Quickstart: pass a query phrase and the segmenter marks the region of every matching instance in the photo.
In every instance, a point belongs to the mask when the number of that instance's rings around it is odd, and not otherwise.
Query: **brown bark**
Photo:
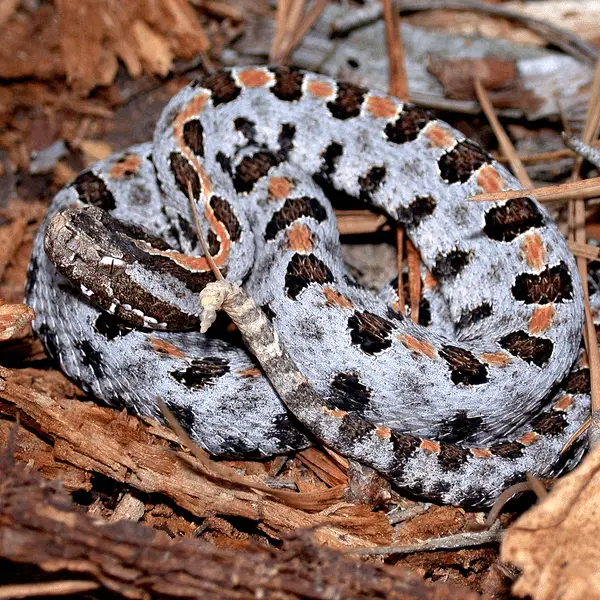
[[[171,539],[165,534],[138,523],[128,521],[106,524],[74,510],[69,497],[56,483],[48,482],[12,463],[12,459],[6,457],[0,467],[0,558],[15,564],[11,572],[13,589],[42,587],[47,592],[55,580],[58,594],[62,591],[92,589],[97,585],[130,598],[178,598],[185,597],[253,599],[257,597],[284,599],[305,598],[379,598],[413,600],[455,599],[475,600],[480,597],[473,592],[441,584],[426,583],[414,574],[396,567],[361,562],[346,554],[314,546],[309,531],[300,532],[286,542],[281,553],[257,545],[254,554],[219,549],[194,539]],[[20,568],[26,574],[33,565],[41,570],[41,582],[19,581]],[[53,574],[60,571],[60,582]]]

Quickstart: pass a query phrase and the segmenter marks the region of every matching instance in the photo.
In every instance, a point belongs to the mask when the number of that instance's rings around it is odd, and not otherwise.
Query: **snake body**
[[[248,67],[219,71],[186,86],[165,107],[151,143],[135,146],[95,164],[57,194],[34,243],[26,298],[36,312],[35,329],[64,372],[100,399],[143,415],[158,416],[156,399],[161,397],[196,441],[214,454],[250,456],[290,451],[310,443],[296,418],[316,436],[344,454],[377,468],[408,493],[444,502],[485,506],[527,471],[546,476],[572,465],[582,453],[582,442],[563,455],[561,449],[589,412],[589,373],[579,362],[583,308],[581,281],[566,242],[544,209],[531,197],[493,204],[465,201],[479,192],[518,188],[518,182],[475,143],[425,111],[383,94],[290,68]],[[401,314],[393,284],[376,295],[357,285],[342,262],[332,203],[342,208],[360,200],[400,222],[421,253],[426,323],[417,325]],[[210,250],[227,281],[240,284],[263,311],[249,327],[258,337],[250,346],[264,365],[283,347],[299,374],[262,370],[225,323],[208,337],[196,331],[200,308],[198,293],[214,278],[198,249],[189,207],[188,188],[198,204]],[[308,381],[313,394],[302,409],[302,390],[289,382]],[[266,324],[273,329],[275,338],[263,335]]]

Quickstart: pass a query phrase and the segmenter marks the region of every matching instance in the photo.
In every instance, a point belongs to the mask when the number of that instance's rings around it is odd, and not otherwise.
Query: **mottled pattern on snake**
[[[486,504],[527,471],[550,475],[577,458],[559,455],[563,444],[577,429],[588,411],[587,370],[574,366],[579,353],[583,295],[574,262],[561,235],[544,210],[531,197],[491,204],[466,202],[475,193],[519,187],[515,179],[478,146],[425,111],[382,94],[293,69],[256,67],[217,72],[184,88],[165,108],[151,144],[135,147],[95,165],[57,195],[34,246],[27,299],[37,312],[35,328],[64,371],[96,396],[139,413],[157,416],[156,397],[164,399],[197,442],[216,454],[263,454],[285,451],[308,443],[249,354],[226,336],[207,338],[194,331],[160,331],[171,326],[193,328],[200,311],[196,294],[210,279],[205,259],[183,256],[197,252],[187,196],[188,181],[205,215],[204,226],[211,250],[228,281],[240,283],[268,316],[290,356],[340,423],[327,442],[350,457],[362,441],[368,446],[368,422],[376,423],[376,435],[385,440],[397,461],[382,468],[403,490],[451,503]],[[355,285],[340,259],[337,229],[329,200],[341,206],[359,200],[382,210],[405,227],[428,270],[423,280],[431,309],[431,328],[420,327],[401,315],[391,286],[378,297]],[[88,241],[98,233],[103,251],[83,257],[81,231]],[[43,252],[43,237],[51,221],[46,247],[61,270],[79,285],[73,288],[56,270]],[[88,204],[89,208],[55,216],[62,207]],[[104,259],[125,259],[113,272]],[[139,305],[127,296],[141,290]],[[122,243],[127,251],[113,256]]]

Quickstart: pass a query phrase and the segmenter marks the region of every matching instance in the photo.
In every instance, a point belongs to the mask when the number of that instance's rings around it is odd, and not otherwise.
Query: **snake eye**
[[[103,256],[99,262],[99,266],[103,269],[110,275],[116,274],[124,270],[126,263],[121,259],[110,256]]]

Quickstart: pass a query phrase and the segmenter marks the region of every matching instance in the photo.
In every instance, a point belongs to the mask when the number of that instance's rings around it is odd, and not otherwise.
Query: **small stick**
[[[547,186],[522,190],[510,190],[498,192],[484,193],[469,197],[467,201],[480,201],[495,202],[518,198],[525,196],[534,196],[539,202],[546,202],[562,200],[568,200],[579,197],[586,198],[600,197],[600,177],[552,186]]]
[[[397,256],[398,278],[397,290],[399,310],[404,316],[405,312],[405,301],[403,280],[404,246],[404,229],[397,225],[396,230]]]
[[[589,294],[587,278],[587,260],[582,257],[577,257],[577,266],[582,280],[585,317],[584,326],[584,339],[590,372],[591,406],[592,415],[588,435],[591,449],[600,444],[600,356],[591,308],[589,302]],[[600,55],[596,63],[583,134],[582,141],[587,144],[597,137],[600,121]],[[587,238],[585,215],[585,203],[582,195],[572,201],[569,206],[569,224],[574,242],[586,244]],[[580,168],[583,162],[583,157],[577,157],[572,176],[573,182],[578,182],[580,175]]]
[[[344,552],[362,556],[376,556],[400,554],[410,554],[418,552],[444,550],[453,550],[496,543],[500,541],[502,536],[502,530],[499,526],[492,529],[488,529],[484,531],[467,532],[443,537],[430,539],[408,545],[352,549],[351,547]]]
[[[568,244],[571,251],[574,255],[585,258],[589,260],[596,260],[600,258],[600,247],[590,245],[572,241],[569,241]]]
[[[532,482],[530,474],[527,474],[528,481],[516,483],[504,490],[496,500],[487,515],[483,525],[484,528],[489,530],[497,520],[502,510],[509,500],[511,500],[514,496],[523,492],[534,491],[539,498],[544,496],[540,496],[540,489],[537,480],[535,486]]]
[[[400,32],[400,15],[392,0],[383,0],[383,6],[386,37],[386,43],[389,66],[389,93],[395,96],[406,102],[409,100],[408,86],[406,73],[404,65],[404,53],[401,33]]]
[[[196,232],[202,248],[205,257],[216,279],[219,280],[224,281],[224,277],[215,263],[202,233],[198,215],[193,196],[192,185],[190,181],[188,181],[188,197],[190,204]]]
[[[421,282],[420,267],[421,263],[419,251],[417,249],[409,239],[407,239],[407,253],[408,273],[409,295],[411,310],[411,319],[417,324],[419,320],[419,313],[421,294]]]
[[[501,125],[499,120],[496,115],[492,104],[486,91],[479,77],[474,77],[474,85],[478,100],[493,130],[502,151],[507,158],[512,169],[522,185],[527,188],[532,188],[533,184],[521,162],[511,141]]]
[[[297,26],[295,33],[291,34],[286,40],[283,40],[282,47],[278,53],[274,55],[276,63],[287,61],[288,57],[300,43],[319,17],[330,0],[316,0],[306,12]]]
[[[386,36],[386,44],[389,66],[389,93],[406,102],[409,100],[409,95],[406,71],[405,69],[403,44],[400,27],[400,16],[393,0],[383,0],[383,7]],[[397,226],[397,234],[398,250],[397,254],[398,282],[398,289],[399,303],[403,313],[405,304],[403,284],[404,249],[402,245],[406,238],[406,252],[409,288],[409,298],[411,309],[411,320],[416,323],[418,318],[421,289],[420,288],[420,256],[417,249],[401,231],[401,227]]]

